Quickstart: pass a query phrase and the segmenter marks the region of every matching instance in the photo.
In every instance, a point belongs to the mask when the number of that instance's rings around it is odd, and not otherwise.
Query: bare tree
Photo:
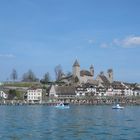
[[[46,82],[50,82],[50,78],[51,80],[50,75],[48,71],[44,76],[44,81]]]
[[[61,65],[60,64],[56,66],[55,69],[55,76],[57,81],[59,81],[61,78],[63,73]]]
[[[11,78],[13,81],[17,80],[18,76],[17,71],[14,69],[13,69],[11,74]]]

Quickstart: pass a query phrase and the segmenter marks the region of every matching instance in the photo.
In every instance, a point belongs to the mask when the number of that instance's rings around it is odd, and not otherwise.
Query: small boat
[[[112,105],[112,109],[123,109],[125,107],[123,107],[118,104],[117,104],[113,106]]]
[[[70,108],[68,103],[62,103],[62,102],[58,104],[54,107],[61,109],[69,109]]]

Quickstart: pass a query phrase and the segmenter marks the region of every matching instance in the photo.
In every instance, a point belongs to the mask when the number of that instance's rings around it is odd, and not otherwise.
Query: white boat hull
[[[61,104],[57,104],[55,107],[55,108],[64,109],[69,109],[70,108],[68,104],[64,103],[59,103]]]
[[[112,109],[123,109],[125,107],[123,107],[118,104],[113,106],[112,105]]]
[[[112,109],[123,109],[124,107],[119,106],[121,107],[119,107],[113,106]]]
[[[67,106],[61,106],[57,105],[56,107],[55,105],[55,108],[62,109],[69,109],[71,107]]]

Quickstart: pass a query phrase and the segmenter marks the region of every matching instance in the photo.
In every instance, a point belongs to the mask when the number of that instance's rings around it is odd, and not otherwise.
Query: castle
[[[98,74],[95,80],[94,73],[94,68],[92,64],[89,69],[90,70],[81,70],[79,62],[76,59],[72,67],[72,74],[68,76],[63,75],[61,79],[61,81],[67,83],[67,84],[76,82],[80,84],[90,83],[94,84],[92,83],[97,83],[101,85],[102,87],[102,84],[108,84],[113,82],[113,71],[114,70],[110,69],[107,71],[107,75],[106,77],[102,71],[99,75]]]
[[[94,74],[94,69],[92,64],[90,68],[88,72],[88,70],[80,70],[80,66],[77,60],[76,60],[73,65],[73,77],[76,78],[76,76],[79,80],[79,83],[87,83],[89,81],[93,80]]]
[[[112,69],[108,69],[105,75],[104,72],[100,72],[95,79],[94,72],[94,68],[92,64],[89,69],[90,70],[81,70],[80,65],[76,59],[72,67],[72,74],[70,74],[66,76],[63,74],[60,80],[60,83],[55,85],[52,85],[49,92],[49,95],[53,97],[69,97],[88,96],[109,96],[118,95],[125,96],[123,95],[130,96],[135,96],[140,95],[140,89],[136,84],[132,83],[126,83],[119,81],[114,81],[113,71]]]

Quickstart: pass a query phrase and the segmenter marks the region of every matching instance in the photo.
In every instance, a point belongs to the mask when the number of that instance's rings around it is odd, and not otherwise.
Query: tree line
[[[37,77],[34,72],[30,69],[31,70],[29,70],[22,75],[21,81],[24,82],[39,82],[39,81],[44,84],[52,81],[51,77],[49,72],[47,72],[44,74],[42,79],[37,78]],[[63,71],[62,67],[60,64],[58,65],[54,68],[55,76],[55,80],[58,81],[61,79],[64,74]],[[18,79],[18,73],[16,69],[13,69],[10,75],[10,79],[13,81],[17,81]],[[65,75],[68,76],[72,74],[69,72]]]

